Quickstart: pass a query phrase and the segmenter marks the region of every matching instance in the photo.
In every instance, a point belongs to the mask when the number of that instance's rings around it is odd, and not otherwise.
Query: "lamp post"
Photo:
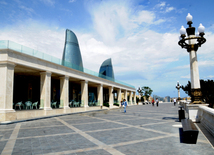
[[[192,27],[192,16],[188,13],[187,18],[186,16],[187,24],[190,26],[186,29],[182,26],[180,30],[181,37],[180,35],[180,40],[178,43],[181,47],[187,49],[187,52],[189,52],[190,59],[190,63],[191,81],[191,85],[192,103],[195,104],[202,104],[202,96],[199,77],[199,72],[197,59],[197,55],[196,53],[199,47],[206,42],[206,39],[204,37],[205,33],[204,32],[205,28],[201,23],[198,28],[199,35],[197,36],[195,36],[195,27]],[[187,32],[187,36],[186,38],[186,34]],[[185,42],[188,41],[188,43]]]
[[[179,81],[177,81],[176,87],[178,91],[178,100],[180,100],[180,92],[181,84],[180,86]]]
[[[140,93],[141,93],[141,89],[139,85],[139,89],[138,87],[137,91],[139,95],[139,102],[141,100]]]

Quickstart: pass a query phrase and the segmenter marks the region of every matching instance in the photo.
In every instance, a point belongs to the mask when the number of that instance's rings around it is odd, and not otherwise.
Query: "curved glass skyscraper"
[[[65,43],[62,60],[62,65],[78,70],[83,71],[83,66],[82,59],[78,42],[76,35],[70,30],[68,29],[66,29]]]
[[[110,77],[110,78],[114,79],[114,75],[113,68],[111,60],[111,58],[110,58],[106,60],[102,63],[102,64],[99,71],[100,75],[100,77],[105,78],[107,78],[105,76]],[[105,75],[103,76],[101,75]]]

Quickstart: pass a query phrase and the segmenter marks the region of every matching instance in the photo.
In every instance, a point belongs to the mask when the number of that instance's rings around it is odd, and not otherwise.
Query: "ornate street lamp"
[[[192,27],[192,21],[193,17],[188,13],[187,18],[186,16],[187,24],[190,26],[186,29],[182,26],[180,30],[181,37],[180,35],[180,40],[178,43],[181,47],[187,49],[188,53],[189,51],[190,59],[190,63],[191,81],[191,85],[192,103],[195,104],[201,104],[202,102],[202,96],[200,84],[199,75],[198,64],[197,59],[197,55],[196,53],[199,47],[206,42],[206,39],[204,37],[205,33],[204,32],[205,28],[201,23],[198,28],[199,35],[195,36],[195,27]],[[186,38],[186,34],[187,32],[187,36]],[[188,43],[185,42],[188,41]]]
[[[180,92],[181,84],[180,86],[179,81],[177,81],[176,87],[178,91],[178,100],[180,100]]]
[[[141,93],[141,89],[139,85],[139,89],[138,87],[137,91],[139,94],[139,102],[141,100],[140,93]]]

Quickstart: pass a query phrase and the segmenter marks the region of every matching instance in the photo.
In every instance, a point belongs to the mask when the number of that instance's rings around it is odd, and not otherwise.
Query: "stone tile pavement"
[[[178,120],[178,107],[173,105],[173,103],[160,103],[159,107],[152,107],[152,105],[143,105],[129,106],[127,109],[127,113],[123,113],[123,109],[118,109],[74,114],[55,117],[5,125],[0,125],[0,150],[1,154],[25,155],[44,154],[50,155],[59,154],[82,155],[106,155],[110,154],[121,155],[125,154],[128,155],[167,155],[214,155],[214,148],[200,130],[199,134],[197,144],[186,144],[180,142],[179,133],[179,128],[181,128],[181,124]]]

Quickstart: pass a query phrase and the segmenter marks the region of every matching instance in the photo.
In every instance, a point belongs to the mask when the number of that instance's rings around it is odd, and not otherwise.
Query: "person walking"
[[[174,100],[174,107],[176,104],[176,99],[174,97],[173,102]]]
[[[152,102],[152,106],[154,106],[154,102],[155,102],[153,98]]]
[[[158,108],[158,102],[159,104],[158,98],[156,98],[156,105]]]
[[[126,113],[126,111],[127,103],[125,99],[124,99],[122,104],[124,108],[124,113]]]

